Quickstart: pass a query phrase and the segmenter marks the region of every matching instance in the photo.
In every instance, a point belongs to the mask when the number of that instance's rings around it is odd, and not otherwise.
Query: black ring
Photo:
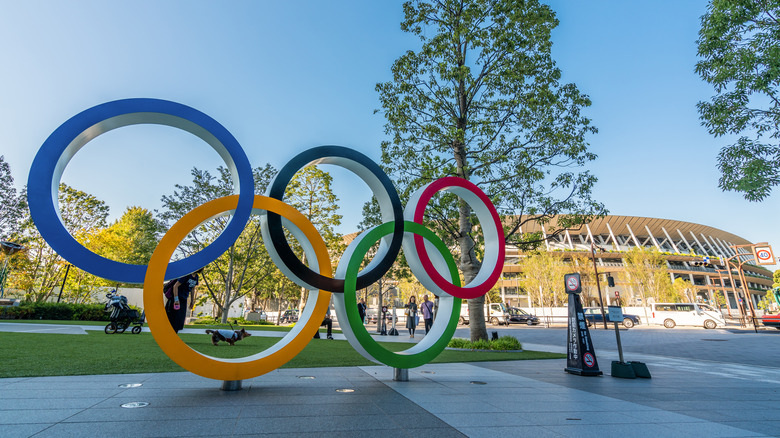
[[[394,225],[391,242],[385,257],[370,269],[357,277],[357,289],[362,289],[374,283],[387,273],[394,263],[402,245],[404,230],[403,209],[399,195],[386,173],[372,160],[360,152],[342,146],[319,146],[303,152],[289,161],[279,172],[268,190],[268,196],[283,201],[285,189],[297,171],[313,162],[338,165],[344,167],[338,158],[347,159],[363,167],[376,177],[388,195],[393,211]],[[280,215],[268,211],[267,216],[267,224],[272,246],[288,269],[305,283],[322,290],[338,293],[344,293],[344,280],[327,277],[313,271],[301,262],[291,248],[285,237]],[[337,160],[328,161],[329,157]]]

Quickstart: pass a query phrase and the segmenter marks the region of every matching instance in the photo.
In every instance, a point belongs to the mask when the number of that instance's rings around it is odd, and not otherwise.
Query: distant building
[[[626,251],[634,247],[656,248],[664,254],[672,282],[678,276],[690,281],[694,289],[689,298],[714,304],[714,292],[719,291],[726,292],[728,309],[739,312],[741,302],[746,315],[750,313],[749,306],[745,306],[743,288],[736,269],[731,269],[736,291],[733,286],[724,261],[737,254],[731,246],[752,244],[747,240],[729,232],[703,225],[683,221],[631,216],[606,216],[576,230],[568,230],[555,236],[548,236],[547,231],[536,223],[530,223],[522,228],[522,233],[540,232],[549,237],[545,245],[548,251],[560,252],[562,258],[567,259],[576,254],[592,259],[591,242],[604,250],[595,250],[596,266],[600,274],[610,274],[615,280],[615,287],[608,287],[603,275],[599,277],[605,305],[613,301],[617,290],[624,305],[631,306],[643,305],[639,294],[634,291],[624,273],[623,260]],[[506,261],[502,277],[498,284],[503,301],[523,307],[531,307],[529,295],[520,288],[518,278],[520,271],[519,261],[523,254],[515,247],[507,246]],[[752,257],[737,256],[731,260],[751,261],[743,264],[743,268],[749,292],[749,297],[754,307],[772,286],[773,280],[771,271],[753,264]],[[700,262],[707,256],[712,266],[697,266],[693,262]],[[749,248],[739,248],[739,254],[751,254]]]

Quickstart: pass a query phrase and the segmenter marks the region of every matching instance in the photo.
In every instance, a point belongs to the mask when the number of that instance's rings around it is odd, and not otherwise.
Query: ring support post
[[[230,380],[226,381],[223,381],[222,385],[220,389],[224,391],[238,391],[242,389],[242,380]]]
[[[409,380],[408,375],[408,369],[404,368],[393,368],[393,380],[396,381],[407,381]]]

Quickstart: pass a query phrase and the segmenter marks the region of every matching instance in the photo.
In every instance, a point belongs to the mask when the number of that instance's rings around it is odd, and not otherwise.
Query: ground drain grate
[[[725,342],[728,340],[724,339],[702,339],[702,341],[720,342]]]

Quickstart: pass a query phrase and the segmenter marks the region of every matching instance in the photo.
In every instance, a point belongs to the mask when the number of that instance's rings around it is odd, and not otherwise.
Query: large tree
[[[559,24],[553,11],[535,0],[417,0],[404,3],[404,18],[400,28],[419,37],[422,43],[418,51],[409,50],[393,63],[391,81],[378,84],[382,112],[386,119],[385,129],[391,140],[382,144],[382,161],[406,194],[424,184],[444,176],[458,176],[477,184],[506,217],[505,232],[508,243],[525,246],[530,240],[519,231],[526,221],[545,221],[557,214],[566,214],[557,224],[562,227],[580,224],[590,215],[604,213],[603,206],[591,200],[591,190],[597,178],[580,168],[596,157],[587,148],[586,135],[597,132],[582,110],[592,102],[572,83],[560,83],[561,73],[551,56],[551,31]],[[478,224],[470,206],[450,196],[439,196],[429,207],[429,224],[448,242],[459,249],[459,266],[467,284],[480,269]],[[483,310],[484,298],[469,300],[472,340],[487,338]]]
[[[780,116],[779,88],[780,80],[780,0],[712,0],[701,20],[698,43],[698,55],[702,58],[696,65],[696,72],[707,82],[713,85],[716,94],[708,101],[696,104],[703,124],[714,137],[740,136],[735,142],[722,148],[717,159],[721,173],[719,184],[722,189],[742,192],[745,198],[752,201],[760,201],[769,195],[773,187],[780,184],[780,149],[778,145]]]
[[[296,172],[285,190],[284,201],[292,206],[301,213],[313,224],[320,234],[328,248],[332,263],[337,261],[334,256],[341,254],[344,245],[342,236],[334,230],[341,224],[342,216],[338,214],[338,197],[333,191],[332,186],[333,178],[329,173],[315,166],[307,166]],[[293,242],[292,246],[302,262],[306,263],[306,258],[301,246],[294,242],[288,233],[288,241]],[[308,289],[300,287],[299,306],[302,310],[308,298]]]

